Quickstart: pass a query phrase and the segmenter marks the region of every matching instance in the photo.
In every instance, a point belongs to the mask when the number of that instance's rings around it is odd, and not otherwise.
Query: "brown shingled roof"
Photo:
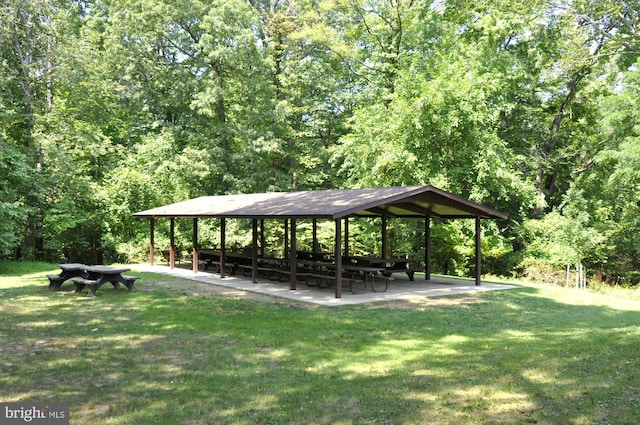
[[[421,186],[306,191],[298,192],[277,192],[200,197],[135,213],[134,217],[216,217],[239,218],[315,218],[336,219],[349,216],[373,217],[385,215],[389,217],[423,217],[427,215],[446,218],[471,218],[475,217],[497,219],[505,219],[509,217],[504,213],[459,197],[450,193],[429,185]]]

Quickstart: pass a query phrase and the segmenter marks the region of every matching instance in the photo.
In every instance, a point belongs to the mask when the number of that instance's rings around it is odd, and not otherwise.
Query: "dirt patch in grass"
[[[226,287],[207,283],[182,279],[167,279],[165,280],[160,280],[145,282],[145,285],[140,287],[139,291],[149,291],[162,290],[168,292],[180,293],[195,296],[207,297],[212,296],[222,296],[275,304],[292,303],[309,308],[317,308],[317,306],[310,305],[306,303],[297,302],[297,301],[239,289]]]
[[[467,296],[452,296],[430,297],[418,298],[407,300],[402,300],[383,302],[372,304],[371,303],[370,308],[383,308],[406,309],[422,309],[430,307],[451,306],[467,304],[472,304],[484,302],[476,295],[469,295]]]
[[[94,418],[107,415],[113,410],[111,406],[107,404],[99,404],[89,403],[89,404],[79,409],[74,412],[75,419],[80,423],[85,423]]]

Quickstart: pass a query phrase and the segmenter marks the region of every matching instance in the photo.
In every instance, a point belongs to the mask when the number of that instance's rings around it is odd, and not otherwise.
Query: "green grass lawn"
[[[451,303],[404,302],[336,307],[316,307],[285,300],[266,301],[240,295],[203,294],[187,289],[195,283],[142,272],[136,293],[102,287],[95,298],[74,294],[70,282],[59,292],[49,292],[45,273],[57,273],[56,265],[0,263],[0,401],[69,402],[72,424],[572,424],[640,424],[640,299],[632,292],[595,293],[582,290],[524,285],[518,289],[450,298]]]

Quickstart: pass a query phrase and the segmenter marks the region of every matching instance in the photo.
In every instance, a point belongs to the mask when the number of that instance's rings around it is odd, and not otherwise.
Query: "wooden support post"
[[[253,283],[258,283],[258,251],[257,240],[258,236],[257,225],[258,227],[257,219],[252,219],[252,275]]]
[[[317,237],[317,219],[313,219],[312,222],[312,236],[313,240],[312,245],[312,252],[318,252],[320,251]]]
[[[335,268],[335,278],[336,282],[335,291],[335,298],[341,298],[342,294],[342,238],[341,219],[335,219],[335,246],[334,250]]]
[[[296,220],[291,218],[291,233],[290,242],[291,246],[290,259],[290,290],[296,290],[296,286],[297,278],[296,274],[297,272],[297,257],[296,252],[297,248],[296,225]]]
[[[263,257],[265,256],[265,220],[261,218],[260,223],[260,256]]]
[[[386,258],[387,250],[387,217],[383,215],[382,217],[381,230],[382,245],[381,250],[381,258]]]
[[[155,258],[155,218],[151,216],[150,221],[150,266],[154,266]]]
[[[193,243],[192,266],[192,271],[197,274],[199,265],[198,263],[199,259],[198,258],[198,218],[193,218]]]
[[[344,255],[349,256],[349,221],[348,217],[344,217]]]
[[[170,242],[169,263],[170,269],[174,269],[175,267],[175,256],[176,252],[175,241],[175,218],[171,216],[170,223]]]
[[[220,277],[223,278],[225,277],[226,255],[226,219],[221,217],[220,226],[220,247],[221,245],[220,254]]]
[[[284,250],[283,248],[284,254],[283,253],[285,259],[286,258],[288,257],[286,256],[290,254],[289,245],[289,220],[285,218],[284,223]]]
[[[476,264],[476,268],[475,285],[480,287],[481,283],[481,259],[482,261],[481,252],[481,233],[480,216],[476,216],[475,227],[475,248]]]
[[[424,240],[425,248],[425,280],[431,280],[431,243],[430,220],[431,216],[427,215],[425,218],[425,242]]]

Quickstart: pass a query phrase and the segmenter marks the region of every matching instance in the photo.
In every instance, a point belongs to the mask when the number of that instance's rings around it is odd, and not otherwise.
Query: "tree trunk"
[[[576,94],[577,86],[588,72],[584,68],[572,75],[568,85],[564,99],[552,121],[549,140],[543,147],[540,158],[540,162],[536,174],[536,187],[537,193],[536,206],[534,212],[534,217],[540,217],[543,213],[548,205],[550,197],[554,194],[556,187],[556,179],[558,171],[556,152],[558,145],[559,132],[562,126],[563,120],[569,111],[570,105]]]

